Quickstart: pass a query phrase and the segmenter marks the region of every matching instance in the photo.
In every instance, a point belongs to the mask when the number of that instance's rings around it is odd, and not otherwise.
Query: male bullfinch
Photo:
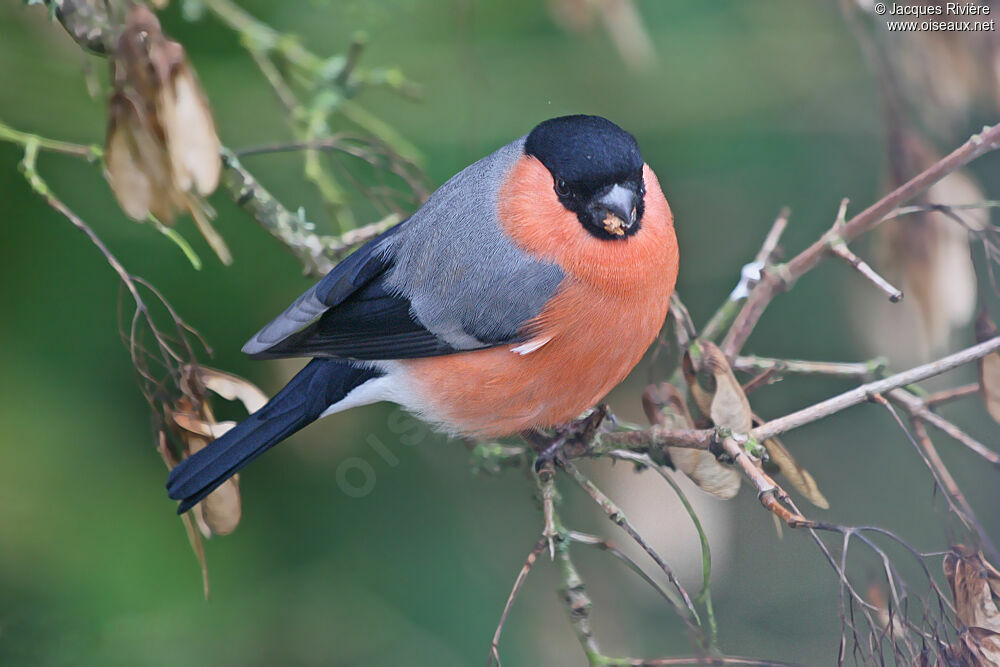
[[[378,401],[393,401],[449,434],[495,438],[570,421],[602,399],[639,361],[663,325],[678,269],[678,251],[670,210],[653,171],[642,160],[635,138],[611,122],[596,116],[576,115],[552,119],[451,177],[413,216],[357,249],[252,338],[242,350],[255,358],[312,357],[311,361],[263,408],[172,470],[166,489],[184,512],[266,450],[320,417]]]

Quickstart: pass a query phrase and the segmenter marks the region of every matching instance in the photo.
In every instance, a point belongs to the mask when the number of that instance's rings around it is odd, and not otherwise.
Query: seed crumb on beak
[[[608,213],[602,222],[604,229],[609,233],[616,236],[624,236],[626,225],[622,219],[612,213]]]

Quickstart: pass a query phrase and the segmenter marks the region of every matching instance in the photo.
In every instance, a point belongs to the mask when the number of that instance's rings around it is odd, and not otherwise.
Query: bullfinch
[[[644,163],[634,137],[602,117],[575,115],[546,120],[527,134],[462,170],[438,189],[411,217],[357,249],[252,338],[242,350],[255,358],[312,357],[302,370],[262,408],[171,471],[166,488],[183,513],[265,451],[319,418],[380,400],[394,402],[449,434],[488,439],[566,423],[596,404],[634,368],[663,326],[678,271],[678,251],[671,212],[654,172]]]

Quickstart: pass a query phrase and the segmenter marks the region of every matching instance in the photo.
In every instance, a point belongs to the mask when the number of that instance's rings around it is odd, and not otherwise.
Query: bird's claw
[[[537,454],[534,466],[535,472],[541,476],[546,468],[553,468],[559,455],[559,450],[565,442],[565,438],[560,436],[555,439]]]

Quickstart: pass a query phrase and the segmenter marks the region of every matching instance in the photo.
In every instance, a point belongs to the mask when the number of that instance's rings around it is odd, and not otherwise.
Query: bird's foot
[[[564,436],[556,436],[546,445],[537,454],[534,466],[536,474],[541,475],[544,469],[549,468],[554,473],[554,468],[560,453],[561,448],[567,442]]]

